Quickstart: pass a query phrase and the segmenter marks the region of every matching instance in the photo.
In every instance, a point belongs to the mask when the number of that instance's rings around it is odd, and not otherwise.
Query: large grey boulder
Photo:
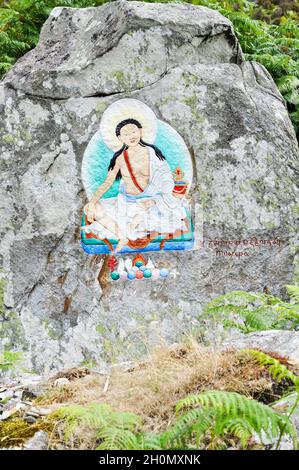
[[[187,4],[156,4],[116,1],[93,9],[55,8],[43,28],[38,46],[18,61],[0,84],[1,180],[1,257],[6,284],[1,332],[3,347],[25,349],[29,367],[45,372],[63,367],[71,367],[90,360],[106,361],[134,359],[146,352],[148,345],[164,337],[171,341],[197,324],[202,305],[215,296],[233,289],[260,290],[266,285],[272,293],[283,294],[285,284],[293,282],[296,229],[295,218],[298,213],[296,174],[299,150],[283,99],[266,69],[258,63],[245,61],[229,20],[212,10]],[[158,253],[151,256],[154,262],[162,261],[181,274],[175,279],[108,285],[99,282],[103,273],[101,257],[93,258],[84,253],[80,246],[78,229],[85,199],[80,172],[83,153],[89,140],[98,128],[102,113],[109,104],[122,97],[134,97],[148,104],[160,118],[173,126],[183,137],[194,157],[195,179],[194,199],[197,236],[205,238],[203,249],[184,253]],[[215,255],[216,240],[249,239],[254,236],[263,240],[280,238],[284,243],[278,244],[238,247],[232,245],[229,250],[248,252],[243,257]]]

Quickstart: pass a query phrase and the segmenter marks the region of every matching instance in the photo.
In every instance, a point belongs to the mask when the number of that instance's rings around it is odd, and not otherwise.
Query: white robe
[[[170,168],[166,160],[161,160],[156,156],[155,152],[151,147],[147,147],[150,164],[149,181],[147,186],[142,193],[135,196],[126,193],[124,182],[121,179],[118,196],[99,200],[99,201],[108,216],[116,221],[124,237],[130,240],[134,240],[145,237],[149,232],[172,233],[179,229],[185,231],[187,228],[184,220],[186,216],[186,207],[188,203],[185,198],[176,198],[172,193],[174,182]],[[99,221],[95,221],[84,230],[88,233],[95,233],[99,238],[116,239],[116,235],[103,226]],[[146,211],[140,201],[155,200],[155,204]],[[139,222],[135,229],[131,229],[130,225],[137,215]]]

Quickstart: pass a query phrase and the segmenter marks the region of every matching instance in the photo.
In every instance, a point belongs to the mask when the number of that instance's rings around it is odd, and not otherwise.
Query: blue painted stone
[[[141,265],[139,268],[139,270],[144,272],[147,268],[145,267],[147,266]]]
[[[167,277],[169,273],[168,269],[164,268],[163,267],[160,271],[160,276],[163,277]]]
[[[152,271],[149,269],[145,269],[143,273],[144,274],[144,278],[150,278],[152,275]]]
[[[114,280],[118,280],[120,278],[120,274],[116,271],[113,271],[111,274],[111,278]]]
[[[143,265],[143,262],[140,260],[136,262],[135,265],[136,266],[139,268]]]
[[[136,275],[135,270],[134,272],[133,270],[129,272],[127,277],[128,277],[129,280],[132,280],[136,278]]]

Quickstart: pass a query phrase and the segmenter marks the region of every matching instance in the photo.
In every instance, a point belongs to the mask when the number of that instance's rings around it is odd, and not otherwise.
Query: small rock
[[[21,399],[22,397],[22,395],[23,391],[21,390],[15,390],[13,396],[14,398],[18,398]]]
[[[27,399],[31,400],[36,398],[44,393],[42,388],[34,387],[36,388],[27,388],[23,390],[22,395],[22,400],[26,400]]]
[[[31,438],[26,442],[24,446],[24,450],[46,450],[48,447],[49,436],[47,432],[43,431],[37,431],[32,438]]]
[[[30,424],[32,424],[36,422],[36,417],[32,416],[26,416],[24,417],[24,421],[25,421]]]
[[[39,413],[38,412],[34,412],[29,410],[29,411],[26,412],[25,417],[33,417],[37,419],[39,417]]]
[[[54,383],[54,386],[58,387],[61,386],[65,385],[69,383],[70,383],[69,379],[66,378],[66,377],[63,377],[56,379]]]
[[[16,406],[17,410],[26,410],[24,409],[28,408],[28,404],[27,406],[25,403],[19,402],[21,403],[17,403]]]
[[[19,400],[15,398],[12,398],[8,401],[3,403],[3,411],[5,412],[14,409],[16,409],[16,407],[19,402]]]
[[[51,413],[52,411],[51,409],[45,408],[41,408],[37,410],[39,411],[38,412],[40,416],[45,416]]]
[[[30,401],[22,400],[22,403],[29,406],[32,406],[32,402]]]
[[[83,367],[75,367],[70,369],[64,370],[59,372],[49,379],[49,381],[53,383],[58,379],[62,378],[66,378],[71,381],[72,380],[80,378],[90,374],[90,370],[86,367],[85,366]]]
[[[1,421],[2,419],[2,421],[7,419],[18,412],[18,409],[16,407],[12,407],[14,408],[11,408],[7,410],[5,410],[2,414],[0,418]]]
[[[21,377],[20,381],[23,387],[26,387],[35,386],[39,383],[43,381],[43,377],[39,375],[25,374]]]
[[[28,409],[28,414],[35,414],[39,415],[39,413],[38,409],[34,407],[30,407],[29,411]]]
[[[56,444],[55,445],[55,450],[66,450],[66,447],[63,445],[59,443],[58,443]]]
[[[114,371],[121,372],[127,372],[127,371],[135,368],[136,367],[136,363],[132,361],[126,361],[122,362],[111,365],[111,369]]]
[[[0,399],[1,401],[15,397],[14,396],[14,392],[11,390],[7,390],[5,391],[0,394]]]

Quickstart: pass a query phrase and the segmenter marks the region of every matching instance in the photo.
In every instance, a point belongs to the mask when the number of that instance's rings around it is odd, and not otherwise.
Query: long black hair
[[[139,129],[142,129],[142,126],[140,122],[134,119],[127,119],[122,121],[116,126],[116,130],[115,131],[117,138],[120,134],[121,128],[128,124],[132,124],[136,125]],[[114,169],[116,162],[117,158],[121,155],[123,151],[127,149],[129,147],[125,144],[117,151],[116,151],[111,159],[108,169],[108,171]],[[160,149],[156,146],[152,144],[150,144],[146,142],[142,139],[140,139],[140,145],[144,147],[150,147],[154,150],[156,155],[159,159],[160,160],[165,160],[165,158]],[[122,176],[120,171],[117,172],[116,178],[117,180],[121,179],[121,175]]]

